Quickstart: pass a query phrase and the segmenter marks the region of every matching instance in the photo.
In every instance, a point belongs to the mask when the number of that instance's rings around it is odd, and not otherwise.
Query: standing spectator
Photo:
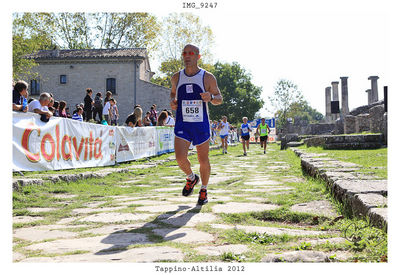
[[[102,96],[101,92],[97,92],[95,97],[94,104],[93,119],[96,120],[96,116],[98,113],[99,121],[98,120],[99,124],[103,119],[102,115],[103,107],[102,100]]]
[[[70,113],[69,107],[67,107],[66,106],[65,111],[67,118],[72,118],[71,114]]]
[[[83,108],[79,106],[78,108],[77,106],[77,111],[73,114],[72,119],[77,120],[83,122],[83,115],[82,117],[83,112]]]
[[[153,125],[156,125],[157,123],[158,118],[157,115],[156,106],[157,105],[153,104],[150,109],[150,114],[151,112],[150,118],[151,120]]]
[[[12,108],[13,106],[13,111],[18,111],[27,112],[28,110],[28,104],[27,100],[28,94],[27,88],[28,90],[28,84],[24,81],[17,81],[13,87],[13,101]]]
[[[141,127],[143,126],[142,122],[142,118],[143,112],[141,107],[139,106],[138,106],[134,109],[134,113],[136,117],[137,121],[135,127]]]
[[[59,105],[58,112],[59,117],[63,117],[65,118],[69,117],[67,115],[66,106],[66,102],[64,101],[60,101]]]
[[[107,100],[107,101],[104,106],[103,108],[103,112],[102,112],[104,119],[107,123],[109,126],[110,124],[110,111],[111,105],[110,100]]]
[[[54,99],[51,95],[50,98],[48,105],[48,109],[49,108],[54,106]]]
[[[83,110],[84,110],[85,121],[88,121],[92,119],[92,110],[94,103],[93,99],[92,98],[92,94],[93,92],[91,88],[87,88],[86,91],[86,95],[84,99],[84,106]]]
[[[162,111],[158,117],[157,124],[157,126],[166,126],[166,124],[165,123],[168,117],[168,113],[166,111]]]
[[[54,101],[54,105],[53,106],[54,110],[53,114],[55,115],[53,116],[59,117],[59,103],[58,101]]]
[[[111,91],[107,91],[106,94],[104,101],[104,107],[108,101],[112,98],[112,92]]]
[[[117,103],[115,99],[113,97],[111,100],[110,98],[110,103],[113,102],[113,103],[110,108],[110,117],[111,125],[115,125],[118,126],[118,120],[119,116],[118,109],[116,103]]]
[[[33,100],[28,106],[28,111],[31,112],[37,113],[42,115],[46,115],[47,118],[50,118],[53,114],[49,111],[48,106],[50,99],[50,95],[47,93],[44,93],[40,94],[39,100]]]
[[[146,126],[153,126],[153,125],[150,118],[150,113],[151,112],[147,111],[146,115],[143,119],[143,125]]]

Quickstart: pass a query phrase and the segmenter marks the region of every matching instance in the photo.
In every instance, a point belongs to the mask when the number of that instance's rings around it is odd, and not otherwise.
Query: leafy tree
[[[274,94],[268,97],[268,105],[266,109],[270,112],[274,113],[276,118],[278,116],[277,123],[277,128],[279,129],[283,128],[286,124],[289,117],[288,114],[289,109],[292,104],[300,102],[304,100],[302,93],[298,88],[298,86],[289,80],[282,79],[279,80],[274,88]]]
[[[236,62],[230,64],[217,62],[214,66],[212,72],[216,78],[223,98],[223,104],[215,106],[211,105],[209,110],[211,119],[219,119],[221,116],[226,115],[230,123],[237,123],[241,121],[243,116],[247,116],[250,120],[254,119],[256,112],[260,110],[264,103],[260,96],[261,96],[262,88],[254,85],[251,81],[251,75]]]
[[[181,55],[184,46],[188,44],[193,44],[199,47],[201,56],[199,63],[199,66],[209,71],[212,69],[212,58],[211,49],[214,43],[214,37],[211,28],[208,26],[203,26],[199,17],[190,13],[173,13],[163,19],[161,34],[162,43],[158,54],[161,61],[162,61],[159,69],[160,74],[152,78],[152,82],[170,88],[170,77],[176,72],[184,68],[183,61]]]

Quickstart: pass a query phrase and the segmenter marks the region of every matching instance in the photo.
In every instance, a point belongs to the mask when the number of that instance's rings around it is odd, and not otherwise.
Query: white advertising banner
[[[175,139],[174,131],[174,127],[156,127],[157,137],[157,142],[158,140],[157,147],[157,155],[158,155],[166,153],[174,152],[174,137]]]
[[[77,168],[115,165],[115,146],[116,140],[115,127],[76,121],[71,119],[53,117],[46,123],[41,121],[39,114],[13,112],[13,169],[17,171],[34,171],[53,170]]]
[[[116,140],[116,162],[122,162],[140,159],[146,157],[155,156],[157,151],[156,142],[157,138],[156,133],[156,127],[137,127],[133,128],[129,127],[116,127],[116,131],[117,135]]]

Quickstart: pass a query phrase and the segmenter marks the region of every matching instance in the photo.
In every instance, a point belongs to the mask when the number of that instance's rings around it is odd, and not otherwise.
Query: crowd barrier
[[[53,117],[46,123],[41,121],[39,114],[13,112],[13,171],[38,171],[93,167],[113,165],[117,162],[124,162],[166,153],[174,151],[174,132],[172,127],[143,127],[135,128],[120,126],[111,126],[82,122],[65,118]]]

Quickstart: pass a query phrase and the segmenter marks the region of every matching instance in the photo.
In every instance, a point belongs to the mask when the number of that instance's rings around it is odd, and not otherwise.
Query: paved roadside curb
[[[90,172],[74,173],[74,170],[72,169],[69,174],[38,175],[38,178],[19,178],[13,179],[12,183],[12,187],[14,191],[19,191],[22,187],[32,185],[41,185],[45,182],[49,181],[55,183],[61,181],[70,182],[74,182],[80,180],[94,178],[103,178],[113,173],[127,173],[134,170],[138,169],[137,165],[132,162],[132,167],[124,168],[108,167],[102,170],[95,172]],[[153,161],[149,158],[149,162],[141,165],[140,169],[153,167],[159,165],[163,163],[170,162],[175,160],[175,156],[171,156],[163,160]],[[210,145],[210,151],[219,149],[221,145]],[[196,150],[194,149],[188,152],[189,156],[196,154]],[[234,144],[230,144],[230,146],[237,146],[238,142]]]
[[[381,180],[369,175],[359,172],[360,167],[353,163],[339,161],[326,157],[327,154],[308,153],[303,150],[295,148],[290,148],[301,160],[301,166],[304,171],[311,176],[316,178],[320,178],[324,181],[331,191],[333,195],[347,207],[349,207],[354,215],[360,215],[368,217],[373,225],[387,230],[388,221],[387,212],[387,180]]]

